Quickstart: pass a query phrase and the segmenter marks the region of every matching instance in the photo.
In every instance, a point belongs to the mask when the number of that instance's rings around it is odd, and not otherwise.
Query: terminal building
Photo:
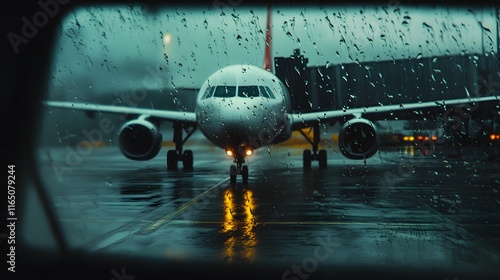
[[[275,67],[277,76],[287,85],[292,97],[293,109],[297,112],[363,107],[431,101],[491,95],[500,89],[500,79],[498,75],[498,57],[494,55],[486,55],[474,54],[446,56],[426,57],[381,61],[356,62],[336,65],[308,66],[308,59],[301,55],[299,49],[295,49],[293,54],[289,57],[275,57]]]
[[[441,102],[451,99],[495,95],[500,91],[499,62],[497,54],[471,54],[408,58],[383,61],[374,61],[308,66],[308,59],[300,54],[300,49],[295,49],[290,57],[275,57],[275,73],[286,84],[291,95],[293,111],[304,112],[354,108],[434,101]],[[451,114],[429,114],[424,117],[427,125],[431,121],[436,122],[436,127],[443,124],[442,128],[451,140],[445,143],[451,143],[456,140],[463,144],[478,144],[491,141],[491,136],[500,135],[500,108],[483,106],[478,110],[457,109]],[[495,138],[495,146],[499,146],[500,139]],[[455,124],[459,118],[460,125]],[[412,121],[411,116],[406,119]]]

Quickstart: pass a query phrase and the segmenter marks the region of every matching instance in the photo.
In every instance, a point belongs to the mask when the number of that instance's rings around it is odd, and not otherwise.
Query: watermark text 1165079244
[[[8,246],[7,263],[9,264],[8,269],[11,272],[15,272],[15,257],[16,231],[15,233],[17,217],[16,219],[15,205],[16,201],[15,196],[15,186],[16,182],[15,171],[15,165],[8,165],[7,178],[7,199],[8,205],[7,211],[8,215],[7,218],[8,240],[7,239]]]

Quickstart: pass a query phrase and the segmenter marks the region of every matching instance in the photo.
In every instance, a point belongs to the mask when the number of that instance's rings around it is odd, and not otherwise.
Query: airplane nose
[[[236,146],[242,143],[248,144],[254,148],[270,143],[276,136],[276,127],[279,122],[276,112],[273,108],[266,107],[264,101],[257,99],[248,99],[240,103],[241,99],[236,101],[228,100],[217,100],[216,104],[210,104],[206,103],[199,107],[197,115],[200,128],[207,138],[215,143],[221,143],[220,147]]]

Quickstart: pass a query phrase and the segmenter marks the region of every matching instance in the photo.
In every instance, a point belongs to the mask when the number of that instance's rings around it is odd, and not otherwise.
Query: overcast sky
[[[199,87],[208,76],[219,68],[232,64],[247,63],[261,66],[263,61],[266,14],[266,7],[233,7],[167,8],[153,11],[139,6],[106,6],[82,8],[70,13],[61,25],[52,72],[52,87],[70,89],[75,96],[91,90],[97,92],[143,86],[155,71],[163,77],[162,84],[147,82],[147,86],[164,86]],[[452,54],[489,52],[497,50],[497,25],[494,9],[441,8],[394,6],[384,7],[347,7],[335,6],[322,8],[314,6],[272,7],[272,56],[290,56],[295,48],[300,48],[302,54],[309,58],[309,66],[364,61],[396,59],[410,57]]]

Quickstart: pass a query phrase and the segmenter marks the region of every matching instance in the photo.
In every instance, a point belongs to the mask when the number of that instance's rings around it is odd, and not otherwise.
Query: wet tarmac
[[[374,156],[362,162],[344,158],[334,146],[325,147],[328,151],[328,166],[321,169],[315,161],[310,170],[302,170],[302,147],[276,146],[259,150],[248,159],[249,185],[242,185],[240,176],[235,186],[230,184],[228,174],[232,161],[219,149],[205,144],[187,145],[194,153],[194,171],[183,170],[180,163],[178,171],[167,171],[165,153],[171,147],[163,147],[160,155],[151,161],[141,162],[126,160],[117,147],[95,147],[76,157],[64,147],[39,149],[40,172],[71,250],[149,259],[167,264],[171,261],[187,264],[195,270],[205,264],[228,268],[247,265],[253,268],[271,267],[273,279],[318,279],[326,274],[335,279],[337,268],[352,271],[369,268],[400,273],[415,271],[435,272],[439,279],[466,279],[470,274],[492,276],[500,261],[500,160],[487,158],[474,147],[462,148],[462,156],[453,156],[454,150],[448,147],[437,147],[424,153],[415,146],[384,147]]]

